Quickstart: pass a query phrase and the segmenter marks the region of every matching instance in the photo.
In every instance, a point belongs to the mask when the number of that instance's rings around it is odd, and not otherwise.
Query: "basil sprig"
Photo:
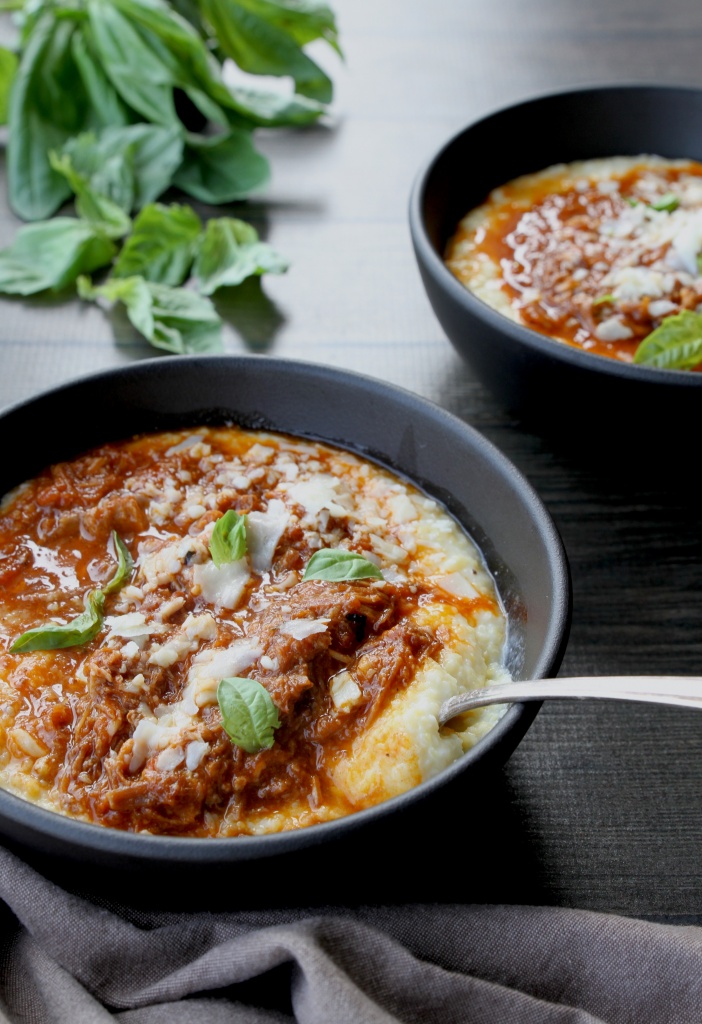
[[[377,566],[357,553],[343,549],[320,549],[310,559],[302,576],[303,581],[314,579],[332,581],[349,581],[367,578],[384,579],[383,575]]]
[[[262,684],[254,680],[240,677],[225,677],[218,683],[217,698],[222,717],[223,727],[234,744],[250,754],[272,747],[275,740],[274,731],[281,724],[278,712],[268,692]]]
[[[39,3],[23,5],[18,58],[0,48],[0,116],[7,105],[9,190],[12,209],[25,220],[50,217],[70,194],[68,182],[49,165],[49,153],[85,131],[144,124],[177,129],[185,149],[159,193],[173,183],[198,198],[198,184],[207,179],[208,202],[230,202],[232,179],[241,181],[238,199],[260,185],[269,172],[266,158],[253,147],[252,136],[255,128],[310,124],[321,117],[333,96],[330,78],[306,53],[307,44],[320,40],[339,51],[334,14],[322,0],[74,0],[69,4]],[[224,80],[224,61],[229,58],[250,74],[292,77],[295,90],[291,97],[256,89],[230,88]],[[199,143],[212,139],[215,126],[221,138],[247,138],[250,143],[215,153],[215,168],[209,148],[203,153]]]
[[[247,553],[246,527],[247,521],[246,515],[241,515],[230,509],[217,521],[211,537],[209,546],[214,564],[218,568],[225,564],[239,560]]]
[[[641,342],[634,355],[634,364],[655,367],[661,369],[691,369],[702,363],[702,314],[684,310],[678,314],[665,318],[662,323]]]
[[[221,318],[209,299],[185,288],[175,288],[145,280],[141,275],[124,278],[110,278],[103,285],[93,286],[89,278],[82,276],[77,281],[78,293],[82,299],[95,301],[102,298],[113,303],[119,301],[124,304],[128,318],[137,330],[144,335],[154,347],[178,354],[216,352],[222,349]]]
[[[94,639],[102,627],[105,595],[102,590],[92,590],[85,597],[85,611],[69,622],[64,624],[49,623],[29,630],[21,635],[10,647],[10,653],[23,653],[40,650],[49,650],[73,647],[87,643]]]
[[[116,572],[112,578],[103,588],[90,591],[85,598],[85,611],[66,624],[48,623],[28,630],[15,640],[9,649],[11,653],[24,653],[32,651],[62,649],[86,644],[93,640],[102,627],[104,619],[104,607],[105,597],[119,589],[130,577],[134,564],[128,549],[117,533],[113,531],[112,536],[118,561]]]
[[[203,297],[263,273],[284,273],[288,262],[259,238],[254,228],[233,218],[211,219],[205,229],[191,206],[157,204],[156,200],[173,187],[204,204],[215,205],[243,200],[270,180],[269,161],[255,146],[256,129],[307,125],[321,118],[332,98],[332,81],[307,53],[308,43],[324,42],[340,54],[335,16],[325,0],[73,0],[69,2],[0,0],[0,9],[15,10],[20,31],[17,54],[0,45],[0,124],[8,123],[7,173],[10,207],[21,219],[36,222],[19,230],[13,244],[0,252],[0,293],[18,295],[61,291],[86,275],[112,265],[113,275],[99,295],[124,301],[131,324],[155,347],[178,353],[221,351],[221,317]],[[233,61],[250,74],[284,77],[293,81],[293,96],[226,84],[225,61]],[[77,217],[52,216],[72,198]],[[98,291],[82,283],[80,297],[96,299]],[[190,276],[199,296],[183,286]],[[130,282],[117,290],[114,279]]]

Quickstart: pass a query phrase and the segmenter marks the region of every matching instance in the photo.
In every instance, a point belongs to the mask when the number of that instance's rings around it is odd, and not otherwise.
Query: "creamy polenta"
[[[455,729],[439,728],[436,715],[448,696],[509,678],[503,663],[506,622],[498,595],[476,547],[446,510],[414,486],[367,459],[333,446],[280,434],[222,426],[139,436],[52,466],[5,497],[0,508],[1,651],[0,656],[0,786],[59,813],[129,831],[209,837],[257,834],[299,828],[373,806],[430,778],[465,752],[497,721],[501,709],[489,708],[467,715]]]

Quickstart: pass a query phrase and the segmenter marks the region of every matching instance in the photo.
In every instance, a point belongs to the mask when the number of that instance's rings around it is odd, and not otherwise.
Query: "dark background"
[[[578,443],[558,441],[511,419],[472,376],[442,334],[424,295],[411,251],[406,212],[411,181],[434,149],[463,124],[504,104],[576,84],[661,83],[702,86],[702,6],[694,0],[530,0],[335,0],[347,63],[318,52],[338,84],[334,123],[299,132],[260,133],[261,145],[272,159],[273,181],[264,195],[237,208],[293,261],[287,276],[244,285],[218,307],[227,320],[226,349],[310,360],[368,373],[421,393],[474,425],[507,454],[536,487],[560,529],[573,570],[573,627],[561,674],[702,673],[700,500],[697,494],[699,438],[676,437],[663,452],[649,443],[656,432],[655,409],[648,437],[626,427],[591,440],[589,422],[580,424]],[[702,920],[702,715],[689,711],[595,702],[545,704],[526,737],[505,767],[444,795],[385,833],[382,844],[361,835],[349,839],[344,859],[359,866],[351,888],[329,878],[337,855],[331,848],[304,861],[329,902],[443,900],[552,904],[674,920]],[[0,406],[9,405],[60,381],[155,354],[121,317],[67,298],[0,303]],[[7,210],[4,179],[0,183],[0,245],[9,244],[18,223]]]

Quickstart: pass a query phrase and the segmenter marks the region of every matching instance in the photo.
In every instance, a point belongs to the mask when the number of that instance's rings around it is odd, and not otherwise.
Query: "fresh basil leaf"
[[[111,302],[120,301],[124,303],[128,318],[137,330],[155,347],[177,354],[215,352],[222,350],[221,328],[222,322],[210,300],[184,288],[174,288],[146,281],[143,277],[138,277],[111,279],[101,286],[93,286],[87,277],[78,279],[78,292],[82,298],[95,301],[101,297]]]
[[[223,127],[251,128],[257,125],[300,124],[309,123],[318,118],[323,111],[322,107],[302,98],[284,99],[243,90],[229,89],[223,80],[222,69],[189,21],[183,18],[173,9],[159,3],[140,0],[111,0],[160,63],[163,77],[174,88],[181,89],[207,119]]]
[[[109,200],[117,206],[126,214],[130,214],[135,202],[135,179],[131,147],[125,146],[121,152],[107,152],[94,132],[85,132],[68,140],[58,153],[54,152],[52,163],[61,173],[63,168],[70,185],[72,176],[76,177],[82,185],[87,186],[92,192]],[[73,192],[78,191],[73,185]]]
[[[209,220],[199,246],[193,269],[200,294],[210,295],[221,287],[238,285],[248,277],[261,275],[267,272],[279,274],[285,272],[290,263],[268,244],[259,241],[258,232],[250,225],[235,218],[219,218]]]
[[[224,109],[232,104],[232,98],[222,79],[222,70],[193,26],[169,5],[158,0],[89,0],[89,2],[108,2],[116,8],[160,66],[160,78],[174,88],[181,88],[211,121],[226,126],[227,120]],[[158,123],[160,119],[145,115]]]
[[[384,578],[379,568],[358,553],[342,549],[321,549],[313,554],[308,563],[302,577],[303,581],[315,579],[331,581],[349,581],[367,578],[382,579]]]
[[[673,193],[668,192],[651,204],[653,210],[665,212],[672,212],[680,206],[679,200]]]
[[[294,6],[262,2],[258,0],[201,0],[201,9],[206,20],[211,26],[220,50],[246,72],[261,75],[288,76],[293,78],[298,93],[323,103],[331,102],[333,90],[331,81],[324,71],[304,53],[290,28],[295,22]],[[280,16],[285,13],[287,20]]]
[[[117,278],[140,276],[151,282],[174,286],[180,285],[188,277],[202,230],[202,221],[190,206],[173,204],[169,206],[156,203],[146,206],[139,214],[114,266],[113,275]]]
[[[85,611],[70,622],[63,624],[49,623],[29,630],[16,639],[9,649],[11,653],[23,653],[32,651],[62,649],[81,645],[92,641],[100,630],[103,622],[104,595],[101,590],[95,590],[88,593],[85,599]]]
[[[173,183],[188,194],[205,203],[216,205],[244,198],[254,190],[262,187],[269,179],[269,164],[265,157],[255,150],[250,131],[233,127],[228,133],[202,139],[192,135],[187,138],[183,163],[174,176]]]
[[[95,229],[89,222],[74,218],[56,217],[48,221],[27,225],[19,230],[12,245],[0,252],[0,293],[27,295],[47,290],[58,291],[75,281],[80,274],[89,273],[110,263],[116,252],[113,242]]]
[[[72,38],[79,29],[71,18],[57,19],[51,10],[43,9],[29,34],[13,84],[8,115],[7,169],[10,206],[24,220],[39,220],[51,216],[70,195],[70,188],[65,179],[50,167],[48,156],[49,150],[58,149],[72,136],[90,127],[90,105],[72,55]]]
[[[318,39],[323,39],[341,55],[335,16],[331,8],[325,3],[314,0],[239,0],[243,5],[255,10],[268,21],[285,31],[301,46]]]
[[[9,649],[13,653],[20,653],[38,650],[49,650],[77,646],[90,642],[102,628],[105,597],[121,588],[127,581],[134,567],[130,552],[117,533],[113,530],[112,537],[118,562],[116,572],[110,581],[101,589],[91,591],[86,595],[84,612],[66,624],[49,623],[29,630],[16,639]]]
[[[4,47],[0,47],[0,125],[6,124],[7,120],[9,104],[9,97],[12,84],[18,68],[18,60],[15,54],[11,51]]]
[[[139,123],[120,127],[107,128],[99,133],[84,133],[66,143],[61,152],[69,155],[76,171],[86,177],[93,189],[115,202],[127,213],[151,203],[169,187],[173,174],[182,161],[183,147],[183,131],[178,125],[164,126]]]
[[[115,531],[112,531],[112,538],[117,556],[118,562],[117,568],[115,574],[112,578],[102,589],[102,593],[106,596],[120,589],[127,581],[131,575],[134,567],[134,563],[131,555],[126,545]]]
[[[229,121],[232,126],[237,126],[239,116],[243,116],[244,120],[243,126],[265,127],[298,126],[310,124],[318,120],[325,111],[325,107],[319,103],[296,94],[291,96],[232,85],[230,89],[232,101]]]
[[[217,521],[210,540],[209,548],[214,563],[217,568],[243,558],[247,551],[247,541],[246,534],[247,516],[238,514],[230,509]]]
[[[634,364],[656,367],[662,369],[691,369],[702,363],[702,314],[686,310],[664,319],[660,325],[643,340],[635,352]]]
[[[129,118],[127,109],[102,69],[94,44],[90,27],[85,23],[74,34],[71,41],[72,56],[91,106],[95,124],[102,126],[128,124]]]
[[[160,54],[143,38],[133,20],[125,16],[111,0],[88,0],[87,9],[96,49],[106,75],[123,101],[149,121],[156,124],[171,125],[178,122],[173,100],[173,87],[177,84],[171,70],[163,61]]]
[[[123,238],[131,229],[131,220],[121,207],[108,198],[93,189],[87,179],[75,171],[69,154],[51,151],[49,155],[51,167],[66,178],[76,198],[76,210],[80,217],[88,221],[109,238]]]
[[[128,146],[131,157],[134,176],[134,208],[140,209],[157,199],[170,185],[174,174],[182,160],[184,143],[181,125],[162,126],[139,123],[120,128],[109,128],[100,135],[100,143],[108,154],[123,146]]]
[[[253,754],[272,747],[275,741],[274,731],[281,724],[278,712],[268,692],[262,684],[254,680],[238,677],[227,677],[219,681],[217,692],[217,698],[222,717],[222,724],[233,743],[248,753]]]

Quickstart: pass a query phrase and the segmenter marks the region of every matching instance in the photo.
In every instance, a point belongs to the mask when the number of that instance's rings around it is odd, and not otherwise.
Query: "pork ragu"
[[[468,213],[447,245],[446,262],[455,276],[490,305],[528,327],[583,350],[622,361],[676,369],[698,369],[702,363],[702,163],[642,156],[595,160],[559,165],[515,179],[494,190],[485,203]],[[641,342],[658,332],[645,347]]]
[[[506,676],[501,659],[505,620],[492,582],[473,544],[448,514],[410,484],[359,456],[321,443],[225,426],[134,437],[49,468],[5,497],[0,510],[0,567],[3,649],[0,655],[0,785],[57,812],[119,829],[201,837],[232,836],[297,828],[363,809],[417,784],[461,754],[496,720],[493,708],[467,719],[459,733],[437,728],[436,713],[446,696]]]

